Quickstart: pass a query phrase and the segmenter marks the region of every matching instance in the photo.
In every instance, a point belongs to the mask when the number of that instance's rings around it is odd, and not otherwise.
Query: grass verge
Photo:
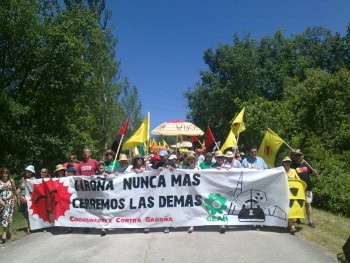
[[[313,208],[313,220],[317,228],[309,228],[307,219],[301,220],[304,223],[300,225],[296,225],[300,230],[297,234],[304,240],[305,240],[316,246],[328,251],[330,253],[335,256],[338,253],[342,252],[342,247],[348,238],[350,234],[350,218],[345,217],[337,215],[318,209]]]
[[[11,234],[11,239],[7,241],[15,241],[20,239],[27,235],[26,233],[27,225],[25,218],[23,217],[21,213],[17,211],[18,209],[16,206],[13,216],[13,220],[10,228]]]

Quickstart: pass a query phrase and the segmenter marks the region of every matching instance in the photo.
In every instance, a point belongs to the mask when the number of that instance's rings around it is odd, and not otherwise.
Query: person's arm
[[[14,196],[15,201],[17,201],[18,197],[17,198],[17,193],[15,183],[12,179],[10,179],[12,188],[12,193]]]
[[[19,195],[21,191],[21,185],[23,184],[24,180],[24,178],[22,177],[19,183],[19,187],[17,188],[16,192],[19,198]]]
[[[16,191],[17,197],[17,202],[18,206],[20,206],[21,194],[20,196],[21,190],[21,185],[23,184],[24,180],[23,176],[20,181],[19,186]]]
[[[237,161],[239,160],[234,160],[234,168],[242,168],[242,166],[241,162]]]
[[[5,204],[4,200],[0,197],[0,206],[5,206]],[[0,191],[1,193],[1,188]]]
[[[242,167],[245,168],[249,168],[248,161],[247,163],[247,158],[245,158],[242,162]]]

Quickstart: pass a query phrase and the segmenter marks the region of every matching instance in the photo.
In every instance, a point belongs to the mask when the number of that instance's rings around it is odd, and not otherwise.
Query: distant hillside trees
[[[130,88],[130,84],[124,80],[119,80],[120,65],[116,58],[116,39],[112,34],[112,28],[109,24],[111,13],[105,9],[104,0],[69,1],[55,1],[33,0],[29,1],[5,0],[0,2],[0,142],[0,166],[5,166],[18,171],[22,170],[25,165],[32,164],[39,168],[45,166],[51,167],[66,160],[68,154],[75,153],[80,157],[82,148],[87,145],[93,148],[96,157],[101,157],[101,152],[109,147],[128,115],[137,116],[136,127],[140,122],[140,106],[132,107],[141,103],[137,100],[131,102],[127,113],[119,98]]]
[[[184,94],[189,108],[188,118],[202,128],[209,124],[217,140],[225,141],[231,120],[244,106],[246,107],[245,122],[246,130],[241,135],[239,143],[240,150],[247,150],[250,144],[259,145],[268,126],[292,146],[303,149],[308,160],[320,169],[320,175],[315,179],[318,205],[336,212],[350,215],[349,177],[350,137],[350,24],[344,37],[321,27],[307,28],[303,33],[286,37],[280,29],[274,35],[255,40],[247,34],[240,37],[234,33],[233,44],[219,44],[215,50],[209,49],[204,52],[204,61],[209,69],[200,73],[202,79]],[[289,154],[289,149],[282,147],[276,165],[283,155]],[[329,189],[324,191],[319,189]]]

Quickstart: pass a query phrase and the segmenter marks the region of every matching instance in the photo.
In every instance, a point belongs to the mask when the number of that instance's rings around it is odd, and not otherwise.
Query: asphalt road
[[[265,227],[263,231],[256,231],[249,227],[232,227],[224,234],[218,234],[218,227],[198,227],[192,234],[188,234],[185,228],[171,229],[170,234],[164,234],[161,229],[153,229],[149,234],[145,234],[140,230],[125,230],[121,229],[108,231],[107,236],[101,237],[99,230],[93,230],[88,234],[83,234],[82,229],[75,229],[73,233],[67,234],[57,229],[46,232],[36,232],[16,242],[9,242],[0,246],[0,263],[10,263],[14,262],[37,263],[43,262],[48,263],[79,262],[88,263],[93,262],[134,263],[179,262],[183,263],[190,262],[200,263],[211,262],[227,263],[252,262],[289,262],[293,263],[312,262],[322,263],[327,262],[336,262],[335,257],[327,254],[326,252],[312,246],[296,235],[291,235],[280,228]]]

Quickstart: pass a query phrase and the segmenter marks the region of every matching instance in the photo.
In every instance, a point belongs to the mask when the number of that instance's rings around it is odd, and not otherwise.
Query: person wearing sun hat
[[[132,165],[129,165],[129,160],[126,154],[120,154],[119,157],[118,161],[120,164],[121,165],[117,168],[117,172],[120,173],[126,173],[131,171],[132,167]]]
[[[202,169],[201,168],[197,166],[197,163],[198,159],[195,155],[191,154],[189,154],[185,159],[186,166],[183,167],[183,169],[198,170]]]
[[[115,157],[115,152],[111,150],[107,150],[105,153],[105,157],[106,157],[104,164],[105,162],[105,172],[109,174],[113,174],[118,175],[117,168],[120,167],[120,163],[118,161],[114,161]]]
[[[305,189],[306,203],[306,213],[308,218],[309,224],[310,227],[315,228],[315,224],[313,223],[312,208],[311,204],[313,200],[313,197],[311,181],[310,176],[314,176],[317,175],[317,171],[314,169],[312,169],[310,165],[304,160],[304,156],[303,152],[299,149],[294,149],[291,153],[292,164],[291,167],[296,170],[297,173],[301,180],[305,182],[307,186],[306,191]],[[296,223],[301,223],[299,219]]]
[[[291,168],[292,160],[289,156],[283,157],[282,164],[285,170],[288,180],[300,180],[300,179],[296,171],[296,170]],[[295,222],[295,218],[288,218],[288,227],[290,231],[290,232],[293,236],[297,231],[297,230],[294,224]]]
[[[225,162],[225,155],[219,150],[217,151],[216,151],[214,157],[216,161],[211,167],[212,168],[218,169],[220,170],[225,169],[227,170],[231,168],[231,164],[227,162]],[[225,225],[221,225],[220,228],[220,234],[224,234],[226,231],[226,227]]]
[[[225,169],[227,170],[231,168],[231,164],[227,162],[225,162],[225,155],[219,150],[220,151],[216,151],[214,157],[216,161],[211,167],[211,168],[220,169],[218,170]]]
[[[147,165],[146,164],[145,159],[142,155],[138,154],[133,157],[132,166],[132,167],[131,171],[137,173],[141,173],[148,169]]]
[[[25,168],[25,176],[21,178],[19,185],[19,186],[16,191],[16,193],[18,196],[17,202],[18,202],[19,209],[18,211],[22,213],[23,217],[26,219],[27,223],[27,234],[31,233],[30,227],[28,214],[28,210],[26,196],[26,189],[27,189],[26,185],[26,181],[29,180],[35,180],[35,169],[33,165],[30,165]]]
[[[227,163],[231,164],[231,168],[242,168],[242,166],[240,162],[238,160],[234,159],[234,153],[231,151],[226,151],[225,154],[225,158]]]
[[[283,166],[285,169],[286,174],[289,180],[290,179],[296,179],[300,180],[300,179],[295,169],[291,168],[292,163],[292,159],[288,156],[286,156],[282,161]]]
[[[53,174],[55,178],[56,177],[58,178],[65,177],[66,168],[61,164],[58,164],[56,167],[56,168]]]

